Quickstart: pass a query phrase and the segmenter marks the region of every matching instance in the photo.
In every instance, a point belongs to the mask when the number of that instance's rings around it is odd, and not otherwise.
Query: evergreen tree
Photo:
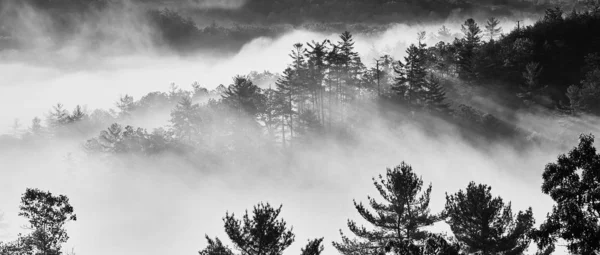
[[[424,47],[418,47],[413,44],[406,51],[407,55],[403,64],[402,61],[398,61],[398,65],[394,70],[396,74],[395,83],[392,87],[392,90],[409,104],[418,104],[423,90],[426,84],[426,80],[427,72],[425,68],[425,62]]]
[[[391,242],[398,244],[402,247],[409,247],[416,244],[421,245],[427,237],[427,231],[423,230],[423,227],[432,225],[439,218],[430,213],[429,204],[431,189],[431,184],[422,193],[423,180],[413,172],[412,167],[403,162],[392,170],[388,168],[385,180],[380,174],[378,181],[373,177],[374,185],[384,199],[383,203],[378,202],[373,198],[369,197],[369,204],[376,212],[371,212],[361,203],[354,202],[356,209],[365,220],[377,228],[373,230],[368,230],[364,227],[357,225],[354,221],[348,220],[348,228],[361,240],[352,240],[342,234],[342,243],[333,243],[334,247],[343,254],[375,254]]]
[[[225,231],[238,250],[244,255],[281,255],[285,249],[293,243],[294,239],[294,235],[290,229],[287,229],[286,223],[283,219],[277,220],[281,211],[281,206],[275,209],[268,204],[261,204],[254,207],[252,218],[250,218],[247,211],[242,220],[235,219],[234,214],[227,213],[224,219],[225,225]]]
[[[502,29],[503,28],[499,27],[500,21],[494,17],[492,17],[487,20],[487,23],[485,27],[487,35],[489,35],[490,39],[490,40],[494,40],[494,38],[498,35],[502,33]]]
[[[448,29],[444,24],[438,31],[438,39],[441,41],[448,41],[452,39],[452,35],[450,29]]]
[[[301,249],[301,255],[319,255],[323,252],[324,248],[323,243],[322,245],[323,239],[324,238],[319,238],[317,239],[309,240],[309,242],[305,247]]]
[[[327,70],[327,64],[326,59],[328,52],[326,41],[320,43],[312,41],[314,43],[306,43],[310,50],[307,50],[305,56],[307,60],[308,83],[308,87],[312,97],[313,110],[317,111],[321,123],[324,124],[324,92],[323,83]]]
[[[234,83],[228,87],[226,91],[222,94],[222,99],[224,103],[233,109],[239,112],[253,117],[257,115],[259,111],[260,104],[262,104],[260,94],[260,88],[254,84],[246,78],[241,76],[235,76],[234,79]]]
[[[277,90],[279,94],[279,97],[277,101],[279,104],[279,111],[283,119],[283,123],[288,127],[290,135],[289,139],[293,139],[294,135],[294,120],[297,113],[294,109],[295,93],[294,94],[295,89],[293,84],[294,76],[294,71],[289,67],[284,70],[282,75],[276,83]],[[285,129],[282,125],[282,136],[285,136]],[[285,137],[283,140],[285,141]]]
[[[594,135],[581,135],[579,145],[571,150],[567,155],[560,155],[556,163],[549,163],[544,169],[542,190],[544,194],[548,194],[556,203],[545,221],[533,235],[540,250],[554,249],[554,244],[559,238],[568,242],[567,249],[574,254],[600,254],[600,192],[600,156],[594,146]]]
[[[510,202],[506,207],[501,197],[493,198],[491,194],[491,187],[481,184],[477,185],[472,181],[464,192],[461,190],[455,194],[450,196],[446,195],[446,203],[444,215],[454,234],[458,241],[463,244],[469,253],[474,253],[479,252],[484,255],[499,254],[522,254],[525,249],[529,246],[530,240],[528,235],[533,227],[534,221],[531,208],[524,212],[519,212],[517,216],[513,215]]]
[[[217,237],[213,240],[207,236],[205,236],[208,242],[208,246],[204,249],[200,251],[199,250],[199,255],[234,255],[230,248],[222,244],[221,239],[220,241]]]
[[[31,134],[36,135],[41,135],[43,131],[43,127],[41,123],[41,119],[38,117],[34,117],[36,118],[32,119],[32,123],[30,129]]]
[[[125,96],[122,96],[116,104],[117,108],[120,110],[119,115],[120,118],[126,118],[131,117],[132,112],[134,111],[136,106],[133,97],[126,94]]]
[[[479,45],[481,40],[481,30],[477,24],[473,19],[469,19],[460,27],[464,35],[464,38],[460,40],[456,40],[455,43],[459,48],[458,62],[459,70],[459,77],[464,79],[468,81],[472,81],[473,79],[477,78],[476,61],[475,63],[476,52],[475,52]]]
[[[446,95],[444,90],[439,79],[432,74],[430,74],[425,84],[425,88],[423,94],[424,105],[427,110],[432,111],[443,113],[450,113],[450,105],[446,101]]]
[[[203,120],[201,116],[200,110],[200,106],[192,102],[191,98],[186,96],[182,98],[171,112],[170,116],[171,116],[170,122],[173,130],[178,139],[182,140],[186,140],[189,142],[191,142],[193,138],[199,134],[201,130],[201,125]]]

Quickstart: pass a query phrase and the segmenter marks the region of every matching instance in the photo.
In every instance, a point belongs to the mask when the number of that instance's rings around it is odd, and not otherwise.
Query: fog
[[[166,155],[152,158],[104,159],[86,155],[77,141],[59,141],[52,145],[34,149],[0,150],[0,209],[4,216],[0,224],[0,240],[8,241],[16,237],[25,221],[17,216],[20,196],[29,186],[69,196],[79,220],[68,224],[70,239],[65,248],[85,255],[108,254],[193,254],[205,246],[204,235],[217,236],[228,243],[222,219],[227,211],[239,215],[261,201],[283,206],[282,216],[294,230],[296,241],[284,254],[297,254],[309,238],[325,237],[326,246],[324,254],[338,254],[329,243],[340,240],[339,229],[347,233],[346,220],[353,219],[361,222],[351,200],[366,201],[367,195],[377,195],[370,179],[405,161],[412,165],[416,172],[423,176],[424,182],[433,184],[431,204],[432,212],[441,212],[445,202],[444,194],[464,189],[470,180],[491,185],[493,194],[512,202],[514,212],[531,206],[538,224],[542,221],[554,202],[541,192],[541,174],[546,163],[555,161],[558,154],[565,152],[555,148],[532,148],[524,152],[516,150],[508,144],[491,144],[485,148],[479,148],[461,139],[454,128],[441,120],[434,122],[445,132],[433,138],[415,126],[408,124],[392,128],[382,120],[375,118],[357,138],[357,144],[350,147],[332,142],[326,146],[297,150],[291,163],[278,161],[275,155],[262,155],[255,164],[238,169],[215,169],[200,171],[172,156]],[[27,126],[34,116],[42,117],[55,103],[63,103],[69,110],[79,104],[86,106],[88,110],[114,108],[119,97],[128,93],[137,99],[151,91],[167,91],[171,82],[187,90],[194,81],[210,89],[222,84],[229,85],[234,75],[258,71],[280,72],[291,62],[288,55],[294,43],[337,39],[337,35],[298,30],[275,38],[258,38],[248,43],[237,53],[226,57],[205,53],[181,56],[163,51],[159,46],[142,43],[132,51],[108,54],[102,50],[86,52],[83,47],[85,40],[74,40],[60,48],[6,54],[0,61],[0,132],[10,132],[15,117]],[[434,35],[442,24],[420,26],[399,24],[378,36],[356,35],[356,48],[367,65],[372,67],[374,58],[386,53],[400,59],[409,43],[415,43],[419,30]],[[536,121],[528,118],[521,123],[527,127],[563,128],[546,117]],[[502,26],[506,32],[514,27],[515,21],[503,20]],[[460,22],[446,23],[453,33],[459,33]],[[136,42],[146,42],[145,33],[135,33]],[[200,5],[215,7],[216,1],[195,1]],[[440,224],[434,227],[435,231],[449,231],[447,226]],[[578,139],[574,131],[570,141],[573,147]],[[227,9],[240,1],[226,1]],[[169,124],[158,120],[155,127]]]

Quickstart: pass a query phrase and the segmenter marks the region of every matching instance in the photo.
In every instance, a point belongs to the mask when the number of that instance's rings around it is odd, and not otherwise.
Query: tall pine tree
[[[391,242],[406,247],[417,245],[422,245],[428,234],[423,227],[432,225],[439,218],[430,213],[429,205],[431,190],[431,183],[427,189],[422,191],[423,183],[422,179],[413,172],[412,167],[403,162],[393,169],[387,169],[387,174],[385,178],[380,175],[379,180],[373,179],[375,186],[385,201],[379,202],[369,196],[369,204],[376,213],[371,212],[361,203],[353,203],[361,216],[376,229],[370,230],[364,227],[359,226],[352,220],[348,220],[348,227],[360,240],[353,240],[347,237],[342,232],[342,243],[332,243],[342,254],[375,254],[379,252]]]

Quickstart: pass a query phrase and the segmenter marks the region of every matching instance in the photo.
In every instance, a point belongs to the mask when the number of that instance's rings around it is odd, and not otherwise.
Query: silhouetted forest
[[[472,18],[464,21],[462,36],[449,43],[442,42],[429,46],[424,43],[425,33],[417,35],[417,43],[410,46],[400,61],[385,54],[368,68],[355,50],[353,35],[349,32],[342,33],[337,40],[314,41],[292,45],[290,64],[280,75],[255,72],[251,75],[234,77],[232,84],[210,91],[199,84],[193,84],[191,92],[173,84],[169,92],[152,92],[137,100],[127,95],[119,99],[116,110],[101,110],[87,111],[78,105],[71,113],[60,104],[53,107],[46,119],[45,127],[39,118],[33,120],[30,130],[19,136],[25,141],[54,137],[85,138],[100,133],[85,144],[89,152],[150,154],[172,151],[216,152],[241,151],[253,147],[271,147],[276,150],[320,142],[325,138],[351,143],[351,138],[371,121],[380,117],[390,123],[411,123],[432,134],[443,133],[442,125],[456,125],[464,138],[475,143],[491,141],[507,141],[518,147],[547,143],[561,144],[564,138],[539,130],[529,130],[516,121],[517,112],[547,113],[576,123],[579,116],[600,114],[598,83],[600,72],[600,34],[592,32],[600,29],[600,16],[597,8],[564,15],[560,9],[547,9],[545,17],[531,26],[517,28],[506,34],[499,34],[500,24],[493,18],[480,27]],[[144,129],[117,124],[159,112],[170,108],[169,125],[149,132]],[[462,102],[477,94],[494,93],[494,100],[511,110],[496,114]],[[444,26],[435,37],[450,36]],[[262,83],[262,89],[252,80]],[[106,127],[101,133],[97,127]]]
[[[556,163],[548,163],[544,169],[542,190],[544,194],[550,195],[555,202],[552,211],[538,228],[534,228],[534,220],[531,207],[523,211],[513,212],[510,201],[506,202],[500,197],[494,197],[488,185],[470,182],[466,188],[450,195],[446,192],[446,204],[442,212],[434,213],[429,209],[432,184],[425,186],[421,177],[417,175],[410,165],[403,162],[392,170],[388,168],[385,174],[373,179],[373,183],[382,198],[369,197],[368,205],[354,201],[354,206],[363,219],[370,223],[368,227],[361,226],[352,220],[348,220],[348,228],[355,236],[348,237],[340,230],[341,242],[333,241],[333,246],[343,255],[374,254],[434,255],[483,254],[523,254],[533,241],[537,246],[539,254],[553,254],[557,245],[565,245],[572,254],[594,254],[600,252],[600,230],[598,225],[600,217],[600,196],[597,191],[600,187],[600,155],[593,146],[594,139],[593,135],[581,135],[579,144],[566,155],[560,155]],[[235,249],[224,244],[218,237],[213,239],[206,235],[208,244],[199,255],[233,255],[235,250],[241,254],[280,254],[296,240],[293,230],[280,215],[283,206],[273,207],[268,203],[261,203],[238,219],[234,213],[227,212],[223,219],[225,231]],[[38,189],[27,189],[22,198],[19,215],[28,218],[30,233],[20,234],[16,241],[0,244],[0,254],[62,254],[62,246],[69,238],[65,228],[66,223],[77,220],[74,209],[65,195],[56,196]],[[318,255],[324,251],[323,238],[316,238],[309,241],[301,251],[302,255]],[[423,228],[444,221],[450,226],[453,235],[432,233]]]

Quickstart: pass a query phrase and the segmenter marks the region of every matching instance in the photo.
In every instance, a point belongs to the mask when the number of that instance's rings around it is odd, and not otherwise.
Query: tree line
[[[426,185],[411,166],[403,162],[372,181],[381,198],[368,197],[368,204],[353,201],[357,212],[370,226],[359,226],[354,220],[348,220],[347,227],[356,237],[349,237],[340,230],[341,241],[331,243],[342,254],[347,255],[392,253],[405,255],[512,254],[524,254],[533,241],[538,247],[538,254],[552,254],[558,242],[565,244],[571,254],[595,254],[600,252],[600,193],[600,156],[593,145],[595,138],[591,135],[581,135],[578,145],[567,154],[560,155],[557,161],[546,165],[543,175],[542,192],[550,196],[556,203],[539,228],[534,227],[535,221],[531,208],[514,213],[510,203],[492,195],[490,186],[472,182],[464,189],[452,194],[446,193],[445,209],[439,213],[432,213],[429,207],[432,184]],[[267,203],[260,203],[254,207],[251,213],[246,212],[241,219],[228,211],[223,219],[225,231],[234,247],[230,248],[219,239],[206,236],[208,245],[200,251],[200,255],[280,255],[296,240],[292,228],[279,216],[283,206],[274,207]],[[63,253],[61,247],[69,238],[64,227],[66,223],[78,219],[65,195],[55,196],[51,193],[35,189],[27,189],[22,198],[19,215],[28,218],[30,233],[20,234],[17,240],[7,243],[0,243],[0,254],[39,255],[58,255]],[[301,255],[319,255],[324,249],[323,238],[311,239],[301,251]],[[441,221],[446,222],[451,228],[453,236],[432,233],[423,228]]]

